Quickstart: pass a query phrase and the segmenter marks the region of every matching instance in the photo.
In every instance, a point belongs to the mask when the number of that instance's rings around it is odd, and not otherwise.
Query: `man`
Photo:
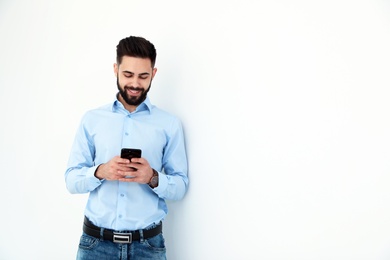
[[[154,45],[142,37],[131,36],[121,40],[117,46],[117,58],[114,67],[118,91],[116,100],[112,103],[87,112],[82,119],[76,135],[65,174],[66,185],[70,193],[90,193],[85,210],[83,233],[80,240],[77,259],[166,259],[166,251],[162,230],[162,223],[167,213],[167,206],[165,200],[181,200],[188,189],[187,162],[182,124],[176,117],[152,105],[147,95],[157,71],[155,67],[156,53]],[[142,158],[121,159],[121,148],[134,148],[142,150]]]

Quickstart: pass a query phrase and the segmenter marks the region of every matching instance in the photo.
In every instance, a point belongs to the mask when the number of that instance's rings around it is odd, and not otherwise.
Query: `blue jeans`
[[[140,241],[134,241],[129,244],[114,243],[114,242],[93,237],[83,233],[80,239],[79,247],[77,255],[77,260],[112,260],[116,259],[125,260],[166,260],[166,251],[164,238],[162,233],[150,238],[145,239],[141,237]]]

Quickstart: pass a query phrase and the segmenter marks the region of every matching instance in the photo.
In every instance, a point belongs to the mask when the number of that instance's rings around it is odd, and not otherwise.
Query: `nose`
[[[140,82],[138,78],[131,78],[133,79],[129,80],[127,84],[126,85],[126,86],[135,88],[139,88],[141,87]]]

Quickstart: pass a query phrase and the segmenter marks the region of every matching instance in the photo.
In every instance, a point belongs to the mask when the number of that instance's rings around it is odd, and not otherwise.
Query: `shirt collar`
[[[151,113],[152,107],[152,105],[148,96],[147,96],[145,100],[139,105],[138,105],[136,109],[133,113],[135,113],[143,111],[149,111],[149,113]],[[112,109],[112,111],[115,112],[119,110],[125,110],[128,112],[124,107],[122,103],[117,99],[113,102]]]

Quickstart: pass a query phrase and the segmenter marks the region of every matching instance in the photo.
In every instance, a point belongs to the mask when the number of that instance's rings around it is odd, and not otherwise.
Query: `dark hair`
[[[149,58],[151,61],[152,68],[154,67],[156,58],[156,50],[153,44],[147,40],[141,37],[131,36],[120,40],[116,48],[117,55],[116,60],[118,65],[120,65],[122,61],[123,56],[127,56],[141,58]]]

